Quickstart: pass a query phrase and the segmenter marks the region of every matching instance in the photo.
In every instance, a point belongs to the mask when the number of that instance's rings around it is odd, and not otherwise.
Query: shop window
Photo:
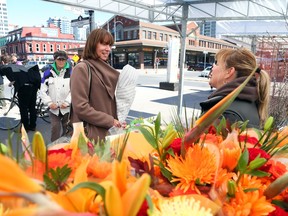
[[[126,62],[126,58],[125,53],[114,53],[113,65],[115,69],[121,69],[127,64]]]
[[[140,67],[139,58],[139,53],[129,53],[128,56],[128,64],[136,68],[139,68]]]
[[[144,66],[153,66],[153,53],[149,53],[145,52],[144,55]]]

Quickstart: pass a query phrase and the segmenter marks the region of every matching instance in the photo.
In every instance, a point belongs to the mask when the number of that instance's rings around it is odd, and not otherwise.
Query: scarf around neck
[[[257,82],[255,77],[252,77],[249,81],[244,88],[237,97],[237,99],[244,100],[252,102],[256,102],[258,99],[258,93],[257,86]],[[244,82],[247,77],[245,76],[246,77],[241,77],[237,78],[230,82],[224,85],[218,89],[214,92],[208,97],[209,99],[217,96],[221,96],[224,97],[230,93],[241,84]]]
[[[95,72],[100,80],[103,84],[105,87],[107,92],[112,99],[114,99],[115,95],[115,92],[118,80],[120,73],[112,67],[106,62],[98,58],[99,59],[91,59],[85,60],[90,64],[91,68],[91,73]]]

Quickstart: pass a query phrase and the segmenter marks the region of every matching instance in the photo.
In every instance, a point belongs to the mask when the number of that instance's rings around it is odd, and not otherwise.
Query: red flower
[[[265,151],[261,149],[255,148],[249,148],[247,149],[249,153],[249,162],[253,161],[258,155],[262,158],[265,158],[266,160],[270,159],[271,156]],[[267,163],[265,164],[258,169],[266,172],[271,168],[271,164],[269,163]]]
[[[168,148],[172,148],[172,149],[174,153],[175,154],[180,155],[181,151],[181,146],[182,140],[181,138],[177,138],[173,140],[173,141]]]
[[[145,200],[143,202],[141,207],[137,214],[137,216],[147,216],[148,214],[147,213],[148,207],[149,207],[147,202],[145,198]]]
[[[253,161],[259,154],[261,158],[270,159],[270,155],[265,151],[261,149],[255,148],[248,148],[249,156],[249,162]]]
[[[288,212],[287,212],[283,209],[278,206],[274,206],[275,208],[276,209],[272,212],[267,215],[269,216],[288,216]]]
[[[55,154],[63,153],[68,157],[70,157],[72,153],[72,149],[64,150],[66,149],[61,148],[59,149],[48,150],[48,155]]]
[[[253,145],[257,145],[255,144],[261,145],[258,143],[258,139],[256,137],[252,137],[244,135],[239,135],[239,142],[243,142],[248,143]]]
[[[208,133],[212,134],[216,134],[216,130],[217,131],[215,126],[211,125],[208,129]]]

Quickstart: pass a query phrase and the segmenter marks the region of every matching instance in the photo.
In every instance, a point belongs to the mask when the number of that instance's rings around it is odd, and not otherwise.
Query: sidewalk
[[[160,89],[158,79],[165,79],[166,69],[164,70],[158,69],[157,74],[153,69],[145,71],[143,70],[139,70],[139,75],[142,75],[142,79],[145,78],[144,74],[150,75],[149,77],[153,79],[155,78],[155,84],[151,84],[148,82],[144,82],[136,86],[136,94],[127,119],[129,121],[139,117],[147,118],[157,116],[160,111],[161,113],[161,118],[163,122],[170,122],[172,117],[177,113],[177,106],[179,102],[178,95],[178,91],[172,91]],[[200,100],[208,97],[204,94],[209,94],[209,88],[198,89],[198,87],[184,86],[183,91],[183,107],[187,106],[187,113],[190,115],[187,117],[191,117],[194,109],[196,105],[198,105]],[[41,119],[37,119],[37,130],[41,132],[46,143],[50,143],[50,124],[46,123]],[[0,130],[0,141],[5,143],[8,137],[8,131],[4,131]],[[34,133],[30,131],[28,134],[30,142],[32,140]],[[10,88],[5,86],[6,97],[10,93]],[[185,108],[182,109],[182,114],[185,115]],[[5,82],[8,86],[9,81],[6,80]],[[199,113],[199,111],[196,107],[196,112]],[[155,73],[155,76],[150,76]],[[197,79],[199,78],[195,77]]]

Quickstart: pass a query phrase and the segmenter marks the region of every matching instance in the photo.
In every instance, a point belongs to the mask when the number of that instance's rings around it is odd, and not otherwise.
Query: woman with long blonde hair
[[[223,116],[231,123],[238,121],[244,121],[249,120],[248,127],[252,127],[261,128],[268,116],[268,109],[270,98],[270,78],[267,72],[257,67],[256,59],[253,53],[249,50],[245,48],[234,49],[226,48],[218,51],[215,57],[216,60],[211,71],[209,84],[217,90],[211,94],[206,101],[200,103],[203,112],[205,112],[218,102],[237,87],[257,68],[255,76],[253,76],[229,108],[224,111]]]

